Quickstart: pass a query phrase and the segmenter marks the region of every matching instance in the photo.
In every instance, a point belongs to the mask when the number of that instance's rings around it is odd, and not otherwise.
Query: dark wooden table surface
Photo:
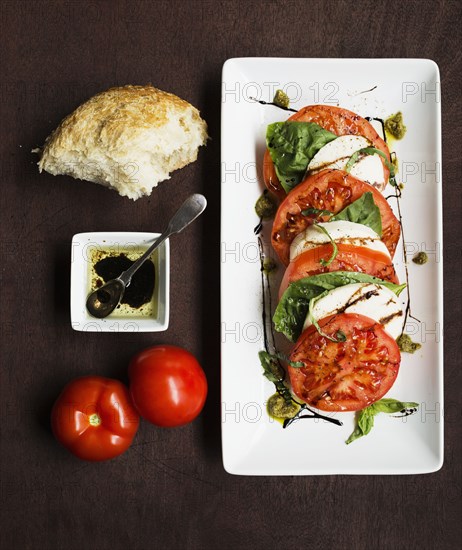
[[[385,2],[271,1],[238,2],[192,1],[3,1],[0,5],[1,43],[1,231],[0,282],[1,310],[1,549],[89,549],[340,548],[455,548],[461,540],[461,323],[460,318],[461,106],[460,3],[456,1]],[[342,57],[419,57],[435,59],[442,75],[445,271],[445,393],[446,397],[445,462],[441,472],[423,476],[234,477],[222,470],[220,434],[220,328],[219,285],[220,114],[221,68],[227,58],[243,56]],[[39,173],[31,149],[41,143],[62,117],[94,93],[115,85],[150,83],[184,97],[200,109],[212,138],[197,162],[176,173],[149,198],[134,203],[97,185]],[[54,442],[49,426],[49,408],[65,383],[79,375],[94,373],[126,380],[127,362],[136,351],[155,343],[180,344],[198,356],[206,371],[210,387],[206,408],[196,423],[169,431],[142,424],[133,447],[117,460],[96,464],[80,462]],[[93,230],[159,230],[174,207],[191,192],[203,191],[210,201],[207,213],[172,246],[170,330],[157,334],[101,334],[73,332],[69,320],[70,240],[75,233]]]

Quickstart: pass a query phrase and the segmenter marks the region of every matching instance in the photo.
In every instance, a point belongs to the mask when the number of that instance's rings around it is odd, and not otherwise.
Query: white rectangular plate
[[[228,60],[224,65],[222,83],[222,150],[221,288],[222,344],[222,438],[224,467],[228,473],[246,475],[383,474],[428,473],[439,469],[443,462],[443,349],[441,147],[439,69],[431,60],[399,59],[314,59],[242,58]],[[386,396],[421,403],[417,414],[401,419],[384,414],[377,415],[372,433],[346,446],[345,441],[354,428],[354,413],[336,413],[343,423],[342,428],[324,421],[308,420],[296,422],[286,429],[268,417],[265,406],[267,398],[274,393],[274,386],[263,377],[257,353],[263,349],[262,292],[258,242],[253,230],[258,222],[253,206],[263,189],[261,170],[267,124],[285,120],[291,115],[276,107],[256,103],[251,97],[270,102],[278,87],[287,93],[294,108],[316,103],[339,105],[363,116],[383,118],[402,110],[407,130],[405,138],[391,145],[399,160],[398,180],[404,183],[401,206],[408,261],[409,283],[413,314],[420,322],[409,319],[405,330],[423,346],[416,354],[403,354],[398,380]],[[400,281],[405,281],[402,238],[394,259]],[[421,267],[409,261],[417,251],[425,251],[430,259]],[[267,243],[269,231],[266,226],[264,234]],[[270,247],[265,247],[266,254],[272,255]]]

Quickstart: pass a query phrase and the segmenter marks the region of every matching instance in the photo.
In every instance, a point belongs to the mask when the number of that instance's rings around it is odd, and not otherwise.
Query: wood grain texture
[[[0,5],[2,37],[1,74],[1,222],[0,226],[1,280],[1,547],[8,550],[45,549],[257,549],[301,547],[362,549],[403,547],[408,549],[457,548],[461,538],[461,333],[460,190],[461,96],[460,3],[455,1],[266,1],[100,1],[3,1]],[[438,63],[442,74],[445,270],[446,407],[445,464],[441,471],[427,476],[344,476],[272,478],[234,477],[225,473],[221,463],[219,370],[220,366],[219,243],[221,66],[227,58],[243,56],[344,57],[430,57]],[[91,95],[114,85],[149,83],[183,97],[199,108],[213,138],[194,164],[174,174],[170,183],[160,185],[151,198],[132,202],[93,184],[39,173],[30,150],[41,143],[62,118]],[[55,443],[49,430],[49,410],[61,387],[73,377],[93,372],[126,380],[127,361],[140,348],[157,343],[179,344],[196,354],[206,370],[211,390],[203,415],[194,424],[174,430],[156,429],[143,422],[133,447],[119,459],[103,464],[80,463]],[[171,324],[165,334],[95,334],[73,332],[70,326],[68,305],[70,241],[74,233],[91,230],[158,230],[185,196],[198,190],[205,193],[210,203],[205,215],[172,245]]]

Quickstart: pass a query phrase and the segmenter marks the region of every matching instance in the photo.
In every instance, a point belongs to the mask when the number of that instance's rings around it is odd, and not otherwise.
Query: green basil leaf
[[[274,383],[277,391],[283,398],[286,403],[289,404],[293,402],[293,398],[289,389],[284,383],[285,375],[285,371],[278,361],[280,354],[272,355],[265,351],[260,351],[258,355],[259,355],[260,362],[263,369],[263,374],[269,381]]]
[[[346,341],[346,336],[343,332],[339,330],[336,334],[336,338],[330,336],[325,333],[321,328],[318,322],[313,313],[313,309],[316,302],[328,294],[329,290],[322,293],[318,296],[310,300],[308,311],[308,318],[311,323],[316,329],[319,334],[331,341],[337,343]],[[337,336],[340,332],[340,338]]]
[[[315,223],[313,225],[323,232],[329,239],[333,247],[333,251],[331,257],[327,261],[323,259],[320,260],[321,265],[325,266],[323,267],[328,267],[333,262],[336,257],[338,253],[338,247],[336,243],[324,226],[320,226],[319,224]]]
[[[367,407],[357,413],[356,426],[353,432],[349,437],[346,442],[346,445],[370,433],[374,425],[374,417],[376,413],[369,407]]]
[[[387,155],[382,151],[376,148],[372,147],[366,147],[355,152],[350,158],[347,163],[345,167],[345,171],[349,172],[355,163],[361,155],[372,155],[376,154],[382,157],[390,173],[390,177],[394,178],[395,174],[395,170],[393,165],[388,159]]]
[[[347,445],[358,439],[364,435],[358,425],[357,424],[354,430],[346,441],[346,443]]]
[[[345,443],[349,444],[357,439],[366,435],[371,431],[374,425],[374,417],[379,413],[385,413],[389,414],[399,412],[408,409],[416,409],[420,404],[413,402],[404,402],[390,398],[383,398],[362,410],[357,414],[356,425],[354,430]]]
[[[309,163],[314,156],[324,145],[337,138],[336,135],[311,122],[286,121],[270,124],[267,129],[266,140],[267,146],[279,180],[284,189],[287,193],[302,181]]]
[[[358,412],[358,415],[357,413],[356,426],[353,432],[349,437],[346,442],[346,445],[368,434],[372,429],[374,425],[374,419],[375,413],[368,407]]]
[[[295,368],[302,368],[306,366],[304,362],[300,361],[291,361],[288,356],[282,353],[278,352],[272,355],[272,356],[285,362],[289,365]]]
[[[323,332],[321,328],[318,323],[318,320],[314,317],[313,312],[313,308],[316,302],[323,297],[328,294],[329,291],[324,291],[318,296],[311,299],[309,304],[308,311],[308,319],[316,329],[318,333],[330,340],[336,342],[336,340]]]
[[[413,402],[404,402],[390,398],[383,398],[370,406],[377,413],[381,412],[390,414],[402,411],[406,409],[410,409],[417,408],[420,404]]]
[[[284,379],[285,374],[284,370],[279,363],[276,357],[270,354],[265,351],[260,351],[258,354],[263,371],[264,376],[270,381],[275,383]]]
[[[327,210],[315,208],[309,208],[301,211],[302,215],[306,216],[315,215],[319,217],[320,216],[325,216],[323,215],[331,216],[332,212]]]
[[[363,273],[338,271],[304,278],[294,282],[287,288],[278,304],[273,317],[273,321],[276,331],[283,333],[290,341],[294,342],[300,334],[309,311],[310,301],[325,292],[344,285],[354,283],[371,283],[380,284],[387,287],[397,295],[407,286],[405,284],[399,285],[394,284]]]
[[[374,230],[381,238],[382,234],[382,221],[380,211],[374,201],[372,192],[365,192],[362,196],[340,212],[331,218],[330,221],[334,221],[343,220],[362,224],[367,226]]]

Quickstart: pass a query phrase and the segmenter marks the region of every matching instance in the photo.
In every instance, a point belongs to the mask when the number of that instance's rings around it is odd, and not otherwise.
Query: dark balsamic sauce
[[[387,141],[386,136],[385,127],[385,123],[384,119],[376,117],[366,117],[364,118],[368,121],[370,121],[374,120],[380,123],[382,128],[382,133],[384,137],[383,138],[385,142]]]
[[[148,259],[133,276],[130,285],[126,287],[121,303],[136,309],[151,301],[154,289],[155,279],[155,270],[153,262]],[[105,282],[116,278],[133,265],[134,261],[131,260],[123,253],[116,256],[108,256],[101,259],[94,266],[95,271],[100,278]],[[95,283],[97,287],[102,286],[101,279]]]
[[[340,420],[323,415],[320,414],[312,410],[305,405],[301,405],[300,411],[292,418],[286,419],[283,424],[283,428],[286,428],[296,421],[303,419],[309,419],[318,418],[334,424],[340,426],[344,425]],[[302,415],[303,412],[307,412],[311,414],[306,414]]]
[[[289,107],[285,107],[273,102],[268,102],[251,97],[249,97],[249,99],[263,105],[271,105],[279,108],[285,111],[295,112],[299,112],[295,109],[293,109]]]
[[[369,93],[375,90],[378,86],[376,85],[370,89],[359,92],[355,94],[353,94],[353,98],[354,97],[367,93]]]
[[[406,417],[412,415],[416,413],[418,409],[419,408],[416,407],[412,408],[403,409],[399,412],[402,414],[396,415],[392,415],[393,418],[401,418]]]
[[[412,315],[409,279],[407,261],[407,253],[405,243],[403,246],[404,257],[405,275],[406,279],[408,300],[407,301],[404,318],[402,332],[404,333],[406,326],[407,320],[409,317],[420,323],[421,321]],[[400,201],[402,194],[401,190],[395,182],[394,189],[395,193],[386,197],[387,202],[390,198],[396,199],[398,211],[399,220],[403,242],[404,243],[406,242],[404,232]],[[385,127],[385,122],[382,118],[374,117],[365,117],[367,121],[375,120],[380,122],[385,143],[387,141]],[[393,151],[389,156],[396,158],[396,154]]]
[[[272,299],[268,273],[265,272],[264,265],[265,256],[261,237],[258,237],[258,241],[260,257],[261,278],[262,288],[262,319],[263,327],[264,347],[266,352],[276,354],[276,347],[273,326],[269,318],[269,331],[268,328],[268,316],[267,311],[271,312],[272,308]],[[310,418],[311,419],[318,418],[339,426],[344,424],[339,420],[322,415],[309,408],[306,404],[301,404],[294,400],[291,400],[295,403],[299,404],[301,408],[293,418],[285,419],[282,428],[286,428],[297,420]],[[281,393],[277,387],[276,385],[277,393]],[[281,369],[285,371],[280,362]]]

